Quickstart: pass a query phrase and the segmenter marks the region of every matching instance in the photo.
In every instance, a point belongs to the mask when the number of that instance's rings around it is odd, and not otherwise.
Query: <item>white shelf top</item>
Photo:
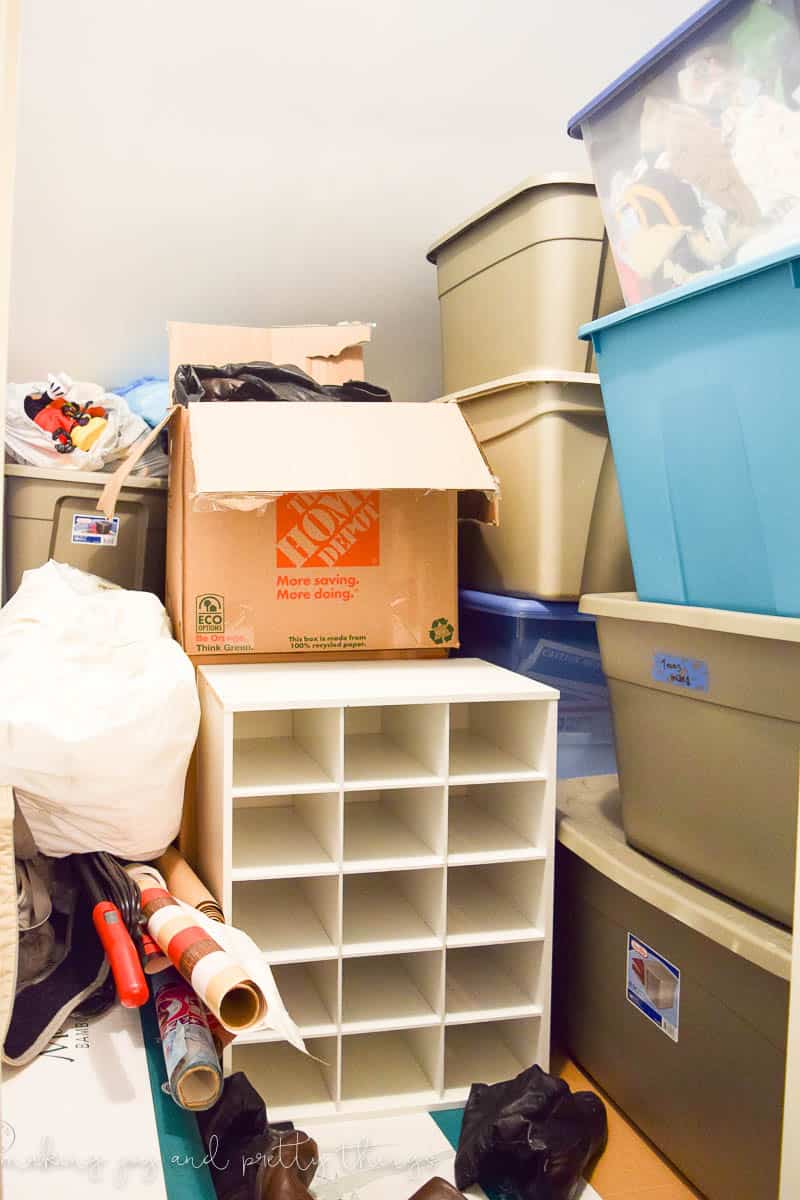
[[[556,690],[512,672],[477,659],[456,659],[314,663],[219,665],[200,668],[200,674],[216,695],[225,711],[234,712],[341,706],[381,706],[399,704],[483,702],[509,700],[545,701],[559,698]]]

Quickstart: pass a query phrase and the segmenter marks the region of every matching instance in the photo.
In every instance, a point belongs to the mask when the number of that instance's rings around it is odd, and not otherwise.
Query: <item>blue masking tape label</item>
[[[679,1042],[680,992],[681,974],[679,968],[632,934],[628,932],[626,987],[626,999],[675,1043]]]
[[[709,668],[707,662],[656,651],[653,658],[652,677],[654,681],[694,690],[707,692],[709,688]]]

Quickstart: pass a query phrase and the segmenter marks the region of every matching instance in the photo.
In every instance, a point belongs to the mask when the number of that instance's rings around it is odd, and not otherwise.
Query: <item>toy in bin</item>
[[[93,446],[106,428],[108,421],[107,409],[100,405],[87,404],[81,405],[67,400],[60,386],[56,385],[52,392],[48,390],[42,393],[33,393],[25,397],[24,406],[26,415],[46,433],[50,433],[58,454],[70,454],[76,449],[87,451]]]

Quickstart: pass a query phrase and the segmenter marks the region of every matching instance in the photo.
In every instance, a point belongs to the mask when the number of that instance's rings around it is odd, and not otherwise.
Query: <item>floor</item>
[[[609,1125],[609,1141],[605,1152],[587,1178],[604,1200],[703,1200],[702,1196],[663,1158],[652,1144],[627,1119],[604,1094],[601,1089],[570,1060],[554,1052],[551,1063],[551,1071],[565,1079],[573,1090],[591,1089],[601,1095],[607,1106]]]

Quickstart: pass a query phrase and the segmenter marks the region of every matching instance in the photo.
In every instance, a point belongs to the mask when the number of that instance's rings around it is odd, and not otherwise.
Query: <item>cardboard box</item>
[[[396,653],[450,649],[458,646],[456,527],[459,491],[467,491],[466,508],[483,519],[493,519],[496,484],[469,428],[456,406],[405,404],[227,402],[190,404],[169,413],[171,451],[167,544],[167,605],[178,641],[195,660],[215,661],[289,654]],[[323,383],[364,377],[360,344],[369,338],[369,326],[308,327],[268,330],[170,325],[170,371],[182,363],[213,364],[262,360],[295,363]],[[114,483],[104,490],[103,512],[113,508]]]

